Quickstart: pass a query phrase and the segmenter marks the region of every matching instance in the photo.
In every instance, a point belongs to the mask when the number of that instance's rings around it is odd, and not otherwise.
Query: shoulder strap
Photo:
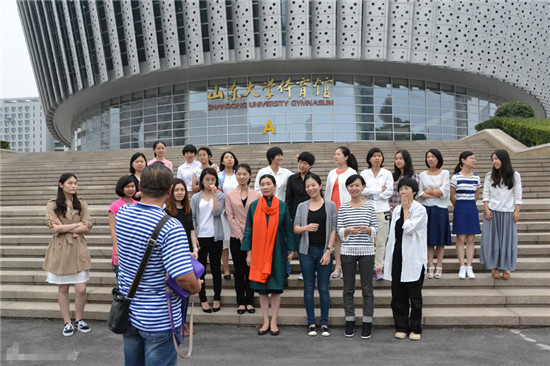
[[[146,267],[149,260],[152,252],[156,244],[156,241],[160,232],[164,225],[171,217],[171,216],[167,214],[161,218],[149,240],[148,240],[146,249],[135,276],[126,298],[133,299]]]

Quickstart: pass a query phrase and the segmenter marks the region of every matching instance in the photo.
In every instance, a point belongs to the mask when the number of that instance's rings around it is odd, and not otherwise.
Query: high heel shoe
[[[212,308],[210,307],[209,306],[206,310],[203,305],[204,304],[208,305],[208,302],[203,302],[202,304],[201,302],[201,307],[203,312],[208,313],[212,313]]]
[[[441,267],[436,267],[436,271],[434,275],[434,278],[439,279],[441,279],[442,275],[442,272],[443,268]]]
[[[217,302],[219,303],[219,306],[217,307],[213,306],[212,308],[212,312],[219,312],[221,309],[221,303],[218,301],[214,301],[214,303]]]
[[[428,279],[433,279],[434,277],[434,273],[435,267],[428,267],[428,271],[427,276]]]
[[[342,271],[342,267],[340,266],[336,266],[335,269],[330,276],[330,278],[335,279],[339,278],[343,278]]]

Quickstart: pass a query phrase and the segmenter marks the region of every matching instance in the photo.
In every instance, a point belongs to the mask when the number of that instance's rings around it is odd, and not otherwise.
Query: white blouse
[[[419,178],[419,188],[418,201],[425,206],[436,206],[440,208],[448,209],[450,197],[450,178],[449,171],[443,170],[437,175],[429,175],[427,171],[420,173]],[[430,189],[440,189],[443,195],[438,198],[423,198],[421,193]]]
[[[522,187],[520,174],[516,171],[513,176],[514,184],[513,189],[508,189],[508,187],[502,183],[493,188],[493,182],[491,176],[491,171],[489,171],[485,177],[483,193],[483,200],[484,202],[488,201],[490,210],[502,212],[514,212],[516,205],[522,205]]]
[[[381,168],[377,176],[375,178],[371,168],[362,171],[360,175],[365,179],[366,187],[361,194],[371,200],[372,198],[376,213],[390,211],[389,199],[393,196],[393,177],[391,172],[384,168]],[[385,187],[384,191],[381,189]]]

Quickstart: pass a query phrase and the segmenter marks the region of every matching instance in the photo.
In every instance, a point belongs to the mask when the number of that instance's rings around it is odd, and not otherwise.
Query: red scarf
[[[265,283],[271,274],[273,252],[279,221],[279,200],[273,195],[271,207],[267,206],[267,198],[263,196],[259,199],[253,219],[252,241],[251,256],[251,262],[249,275],[249,279],[256,282]],[[269,215],[269,223],[268,225],[266,215]]]

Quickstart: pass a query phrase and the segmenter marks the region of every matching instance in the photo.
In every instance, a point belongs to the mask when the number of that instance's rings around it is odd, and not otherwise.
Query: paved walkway
[[[331,337],[308,337],[305,333],[305,327],[281,327],[281,334],[275,338],[269,334],[259,337],[253,327],[198,325],[196,329],[194,352],[191,360],[178,360],[180,365],[326,365],[436,365],[550,365],[550,330],[546,328],[522,329],[495,328],[483,329],[451,329],[425,328],[421,342],[393,339],[393,328],[375,328],[371,340],[362,340],[357,333],[354,338],[346,339],[343,335],[343,328],[334,328]],[[111,333],[104,322],[90,321],[92,332],[65,338],[61,334],[61,320],[1,319],[1,365],[65,365],[76,364],[80,366],[105,365],[123,365],[123,348],[122,337]]]

